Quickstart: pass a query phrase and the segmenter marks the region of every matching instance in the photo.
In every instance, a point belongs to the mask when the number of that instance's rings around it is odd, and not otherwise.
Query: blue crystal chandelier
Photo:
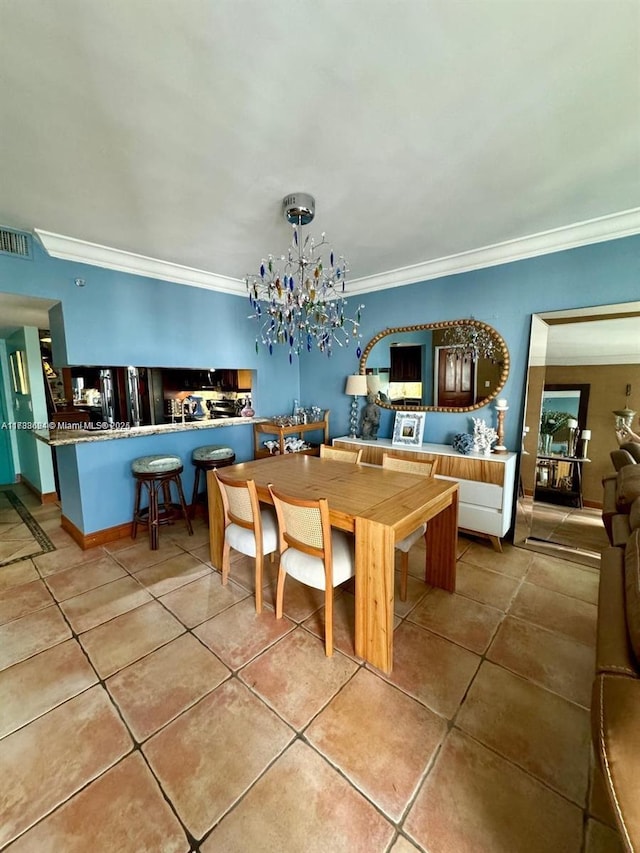
[[[313,220],[315,212],[315,200],[310,194],[296,193],[283,198],[283,214],[293,229],[293,239],[287,255],[276,258],[272,255],[262,260],[258,275],[246,275],[245,280],[253,313],[249,318],[257,320],[256,353],[262,343],[272,355],[275,344],[289,346],[289,362],[303,350],[311,351],[314,346],[331,357],[333,345],[348,346],[352,341],[356,343],[356,356],[361,357],[360,313],[363,305],[357,307],[355,318],[348,317],[346,313],[347,301],[344,297],[347,269],[344,257],[336,258],[327,243],[324,232],[317,244],[309,234],[303,237],[302,228]],[[329,253],[327,264],[322,259],[323,249]]]

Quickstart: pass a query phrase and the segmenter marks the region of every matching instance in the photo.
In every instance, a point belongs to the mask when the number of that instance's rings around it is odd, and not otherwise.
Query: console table
[[[367,440],[339,437],[332,440],[334,446],[352,449],[356,447],[363,449],[362,463],[381,465],[383,454],[388,453],[401,458],[429,461],[438,458],[437,478],[457,481],[459,485],[459,505],[458,526],[460,530],[488,537],[496,551],[502,551],[501,539],[507,532],[511,524],[517,457],[517,453],[510,452],[488,456],[475,453],[464,455],[443,444],[423,444],[419,447],[412,447],[393,445],[390,439]]]
[[[329,416],[330,410],[325,410],[323,420],[309,423],[281,426],[270,421],[254,423],[254,459],[268,457],[273,454],[261,444],[261,439],[265,434],[273,436],[278,443],[277,454],[285,454],[285,437],[292,435],[303,435],[309,432],[323,432],[323,442],[327,445],[329,438]],[[309,455],[319,455],[319,445],[315,444],[305,450],[295,451]]]
[[[583,508],[582,485],[582,465],[591,461],[585,457],[572,457],[559,454],[554,455],[537,454],[535,496],[537,500]]]

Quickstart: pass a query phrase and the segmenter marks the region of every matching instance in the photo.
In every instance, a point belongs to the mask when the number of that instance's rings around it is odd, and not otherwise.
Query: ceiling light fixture
[[[486,325],[472,319],[458,321],[446,329],[443,335],[443,345],[455,351],[451,355],[458,359],[467,358],[477,362],[480,357],[496,362],[501,355],[500,349],[497,345],[495,337]]]
[[[315,201],[312,195],[304,193],[292,193],[283,198],[283,214],[293,228],[293,237],[287,256],[269,256],[261,262],[259,275],[246,275],[245,281],[254,313],[249,317],[257,321],[259,329],[256,339],[256,353],[261,342],[272,355],[274,345],[284,345],[289,347],[289,362],[304,349],[311,351],[314,346],[330,357],[334,342],[341,346],[348,346],[352,340],[357,342],[357,358],[361,357],[360,311],[365,306],[359,305],[354,318],[347,317],[345,310],[347,302],[344,295],[347,267],[343,255],[336,259],[332,250],[328,247],[328,264],[322,260],[322,249],[328,245],[323,232],[317,244],[309,233],[303,237],[302,228],[313,220],[315,213]]]

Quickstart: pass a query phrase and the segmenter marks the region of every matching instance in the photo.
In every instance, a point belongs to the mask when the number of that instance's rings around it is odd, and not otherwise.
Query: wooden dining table
[[[272,503],[268,484],[289,495],[311,499],[326,498],[329,502],[331,526],[355,535],[355,653],[385,673],[391,672],[393,664],[394,585],[395,543],[427,521],[425,572],[425,583],[453,592],[455,588],[458,505],[458,482],[384,469],[380,466],[361,465],[302,454],[291,453],[241,463],[225,468],[225,476],[255,481],[260,502]],[[213,471],[207,471],[208,484],[211,562],[214,567],[221,569],[224,532],[223,513],[219,490]]]

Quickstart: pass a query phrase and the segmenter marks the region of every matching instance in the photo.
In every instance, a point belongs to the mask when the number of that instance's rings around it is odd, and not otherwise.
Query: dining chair
[[[255,602],[257,614],[262,611],[263,597],[263,573],[264,555],[276,553],[278,546],[278,535],[277,522],[274,511],[270,507],[260,508],[254,480],[240,481],[224,475],[216,469],[213,472],[219,487],[224,512],[224,542],[222,560],[222,586],[227,584],[230,567],[230,549],[255,558]]]
[[[363,449],[353,450],[342,449],[323,444],[320,444],[320,457],[323,458],[333,459],[337,461],[342,461],[346,462],[359,463],[361,460]]]
[[[296,498],[275,490],[269,486],[278,521],[280,561],[278,574],[276,598],[276,618],[281,620],[283,613],[284,586],[287,575],[311,587],[325,590],[325,654],[330,657],[333,653],[333,589],[355,575],[354,539],[345,533],[331,528],[328,500],[323,498],[315,500]]]
[[[418,474],[422,476],[431,477],[435,475],[438,463],[438,458],[431,461],[420,461],[395,457],[384,453],[382,460],[382,468],[409,473]],[[407,595],[408,567],[409,552],[413,545],[422,537],[426,535],[427,524],[423,523],[417,529],[395,544],[395,548],[400,552],[400,599],[405,602]]]

